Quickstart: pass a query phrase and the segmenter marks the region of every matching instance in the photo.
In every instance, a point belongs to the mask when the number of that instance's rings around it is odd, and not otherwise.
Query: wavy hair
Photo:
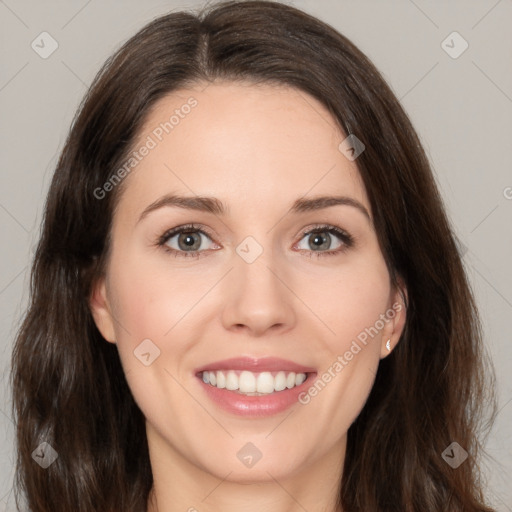
[[[494,371],[482,343],[481,323],[456,242],[428,160],[410,120],[378,70],[356,46],[329,25],[300,10],[276,1],[226,1],[205,7],[197,13],[175,12],[156,18],[125,43],[102,66],[77,111],[54,172],[47,197],[41,233],[31,271],[29,304],[13,346],[11,376],[16,442],[16,504],[23,493],[31,512],[145,512],[153,482],[143,415],[135,402],[125,379],[116,346],[103,340],[92,318],[88,300],[94,279],[103,272],[109,249],[112,218],[121,186],[99,200],[93,192],[104,185],[129,155],[149,111],[158,100],[182,87],[221,80],[282,84],[296,88],[320,100],[346,135],[355,134],[367,147],[356,161],[373,210],[377,237],[394,285],[402,279],[407,291],[407,320],[399,344],[380,364],[373,389],[359,416],[349,428],[343,475],[339,486],[338,503],[345,512],[438,512],[491,512],[484,499],[480,465],[483,432],[495,417]],[[456,470],[443,460],[441,453],[455,440],[470,455]],[[31,453],[44,441],[57,451],[59,457],[45,470],[35,463]],[[494,404],[488,421],[485,406]]]

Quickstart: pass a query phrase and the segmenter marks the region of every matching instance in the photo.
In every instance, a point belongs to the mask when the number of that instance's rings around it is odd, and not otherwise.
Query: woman
[[[173,13],[150,22],[106,62],[83,101],[59,160],[48,195],[43,228],[32,272],[30,307],[16,341],[13,356],[14,411],[17,424],[17,482],[32,511],[159,511],[191,510],[426,511],[488,511],[479,479],[479,430],[484,402],[493,398],[486,377],[478,315],[444,208],[426,157],[411,122],[374,66],[351,42],[324,23],[292,7],[273,2],[249,1],[217,4],[199,14]]]

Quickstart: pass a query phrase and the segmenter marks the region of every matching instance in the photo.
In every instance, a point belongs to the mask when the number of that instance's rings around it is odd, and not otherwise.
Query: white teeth
[[[237,373],[232,369],[227,371],[206,371],[202,372],[203,382],[214,386],[218,388],[223,388],[241,393],[250,395],[267,394],[292,388],[301,384],[305,381],[307,377],[305,373],[300,373],[280,371],[273,376],[271,372],[254,373],[246,370]]]
[[[281,391],[285,389],[287,380],[286,379],[286,375],[284,371],[280,371],[276,376],[274,385],[275,391]]]
[[[231,390],[237,390],[239,386],[239,380],[237,376],[234,371],[228,371],[226,378],[226,389]]]
[[[270,372],[263,372],[258,375],[257,382],[257,392],[262,393],[272,393],[274,390],[274,378]],[[243,392],[242,388],[239,390]]]
[[[306,379],[306,375],[302,373],[303,374],[298,373],[300,374],[296,374],[295,383],[296,387],[297,386],[303,383]],[[211,379],[210,382],[212,382]]]
[[[212,373],[216,373],[216,378],[217,380],[216,387],[221,388],[225,388],[226,386],[226,378],[224,372],[220,371],[216,372],[212,372]]]
[[[248,371],[242,371],[239,377],[239,383],[238,388],[240,391],[245,393],[250,392],[256,392],[256,379],[254,374]]]

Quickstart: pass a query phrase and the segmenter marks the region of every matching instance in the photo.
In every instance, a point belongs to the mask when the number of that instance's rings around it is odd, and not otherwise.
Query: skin
[[[397,289],[393,289],[371,220],[354,206],[340,205],[294,215],[288,211],[295,199],[320,195],[344,195],[359,201],[372,217],[370,205],[355,162],[348,160],[337,147],[345,137],[324,106],[304,92],[283,86],[218,82],[175,92],[157,102],[140,133],[137,149],[155,129],[192,96],[199,102],[126,177],[112,226],[112,248],[104,277],[96,282],[89,302],[96,324],[106,341],[116,343],[130,389],[146,420],[146,428],[155,485],[148,508],[151,512],[197,511],[333,511],[345,455],[347,430],[362,409],[372,387],[380,359],[387,356],[386,340],[393,350],[405,325],[405,306]],[[221,359],[239,356],[278,356],[326,372],[365,328],[372,326],[395,303],[402,309],[381,329],[307,405],[295,404],[285,412],[266,418],[244,418],[225,412],[208,399],[193,372],[198,366]],[[214,236],[197,234],[201,257],[175,257],[156,243],[165,230],[189,223],[199,224]],[[152,211],[138,221],[144,209],[166,194],[214,196],[230,209],[225,216],[167,206]],[[314,235],[302,235],[322,223],[342,228],[355,238],[354,245],[337,254],[316,256],[321,251],[343,249],[344,241],[325,233],[327,247],[315,250]],[[247,263],[235,250],[247,236],[252,236],[264,251],[253,263]],[[160,349],[160,355],[147,367],[132,353],[148,337]],[[261,451],[263,457],[249,469],[235,455],[249,441]],[[167,243],[179,251],[178,234]]]

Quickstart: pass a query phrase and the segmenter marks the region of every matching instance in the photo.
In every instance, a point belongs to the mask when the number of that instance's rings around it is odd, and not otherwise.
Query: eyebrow
[[[140,216],[138,222],[139,222],[151,212],[164,207],[175,207],[192,210],[205,212],[220,216],[224,216],[228,214],[229,210],[220,200],[214,197],[198,196],[181,196],[173,194],[169,194],[160,198],[146,207]],[[347,196],[317,196],[309,199],[299,198],[293,203],[289,211],[293,214],[297,214],[306,212],[319,210],[334,206],[343,205],[354,207],[362,213],[371,224],[372,220],[368,211],[365,206],[355,199]]]

